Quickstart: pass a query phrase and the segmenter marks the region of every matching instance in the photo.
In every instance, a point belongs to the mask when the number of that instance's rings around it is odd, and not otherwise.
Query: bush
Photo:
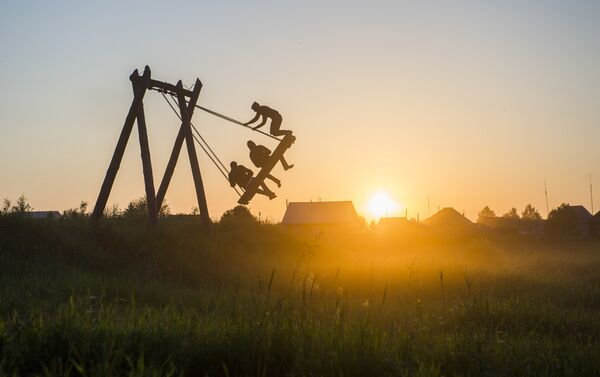
[[[256,217],[251,213],[247,207],[239,205],[229,210],[222,215],[220,222],[223,224],[234,223],[257,223],[258,221]]]

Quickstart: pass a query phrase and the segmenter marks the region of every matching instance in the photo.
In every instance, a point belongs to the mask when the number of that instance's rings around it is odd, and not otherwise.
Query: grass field
[[[95,376],[117,375],[264,376],[593,376],[600,375],[600,243],[534,240],[515,237],[454,239],[440,237],[408,240],[371,231],[353,232],[336,231],[323,234],[291,232],[275,225],[231,221],[216,225],[205,235],[193,220],[166,221],[150,232],[141,220],[111,219],[92,226],[83,218],[39,222],[13,216],[0,216],[0,375],[72,375]]]

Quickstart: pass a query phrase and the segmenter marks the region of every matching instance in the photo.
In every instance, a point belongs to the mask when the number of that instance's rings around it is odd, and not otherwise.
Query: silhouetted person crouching
[[[230,171],[228,177],[231,187],[239,186],[244,190],[253,178],[253,172],[249,169],[242,165],[238,165],[234,160],[230,164]],[[256,193],[261,194],[267,196],[271,199],[275,198],[276,194],[269,189],[264,182],[261,182],[259,186],[256,191]]]
[[[248,141],[247,145],[250,151],[250,158],[254,165],[259,168],[263,168],[268,159],[271,155],[271,151],[266,147],[262,145],[257,145],[252,141]],[[282,155],[279,160],[285,170],[291,169],[294,166],[288,164]],[[281,181],[275,177],[271,174],[268,174],[267,177],[268,178],[277,184],[278,187],[281,187]]]
[[[244,124],[248,126],[258,121],[262,117],[262,121],[251,129],[256,130],[265,125],[268,118],[271,118],[270,131],[271,135],[276,136],[291,135],[293,131],[289,130],[279,130],[282,122],[282,117],[279,112],[266,106],[262,106],[255,102],[254,102],[251,107],[256,113],[255,117],[251,120]]]

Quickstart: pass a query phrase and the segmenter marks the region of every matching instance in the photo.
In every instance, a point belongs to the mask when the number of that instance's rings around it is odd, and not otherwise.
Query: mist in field
[[[66,375],[124,374],[129,375],[404,375],[433,376],[474,375],[595,375],[599,369],[600,293],[598,241],[560,240],[517,235],[459,235],[445,232],[425,237],[384,232],[377,228],[297,229],[257,221],[246,216],[225,218],[203,233],[198,216],[164,219],[157,228],[147,228],[145,218],[110,217],[94,225],[79,215],[48,221],[0,215],[0,319],[0,368],[4,373]]]

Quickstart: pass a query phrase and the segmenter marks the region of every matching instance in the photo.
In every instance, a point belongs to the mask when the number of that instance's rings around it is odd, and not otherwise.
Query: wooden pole
[[[182,126],[184,129],[185,140],[196,191],[197,201],[203,227],[207,228],[211,222],[208,211],[207,203],[204,188],[197,157],[191,126],[191,120],[196,103],[191,101],[186,105],[185,95],[181,80],[176,85],[177,91],[178,103],[182,119]],[[197,78],[194,88],[195,100],[197,100],[202,84]]]
[[[138,130],[143,171],[145,187],[147,203],[150,224],[155,225],[158,223],[158,214],[159,210],[157,206],[153,176],[150,152],[148,143],[148,139],[143,104],[141,104],[140,109],[137,116]]]
[[[136,118],[139,113],[142,103],[151,75],[150,68],[146,65],[140,85],[134,88],[134,97],[128,113],[125,120],[124,125],[110,163],[93,211],[91,216],[92,220],[96,220],[102,217],[104,210],[118,170],[129,138]],[[137,68],[129,78],[133,82],[139,75]]]
[[[158,207],[162,206],[170,181],[174,172],[185,137],[184,117],[181,113],[180,116],[182,122],[174,144],[173,149],[171,154],[156,197]],[[189,104],[194,107],[197,102],[202,85],[200,82],[197,89],[195,86],[194,92],[191,93]]]

